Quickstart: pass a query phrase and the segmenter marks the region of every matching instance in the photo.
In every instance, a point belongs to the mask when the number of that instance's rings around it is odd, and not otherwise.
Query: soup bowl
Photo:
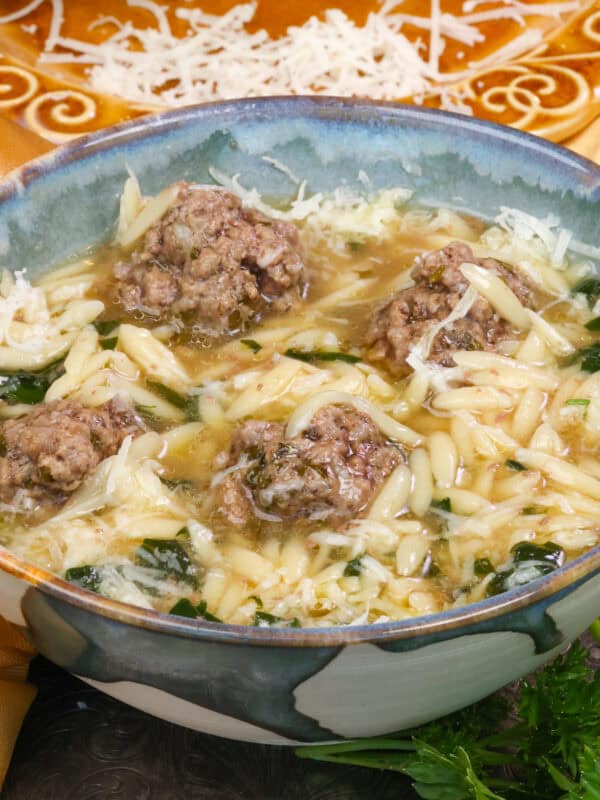
[[[312,743],[387,733],[428,721],[479,699],[547,661],[584,630],[600,612],[600,550],[599,546],[553,573],[507,593],[447,612],[381,624],[309,629],[245,627],[190,620],[130,606],[86,592],[0,549],[0,614],[25,627],[35,646],[49,659],[112,696],[172,722],[225,737],[272,744]],[[301,97],[248,100],[201,106],[141,119],[77,140],[13,172],[0,186],[0,264],[27,271],[31,277],[107,238],[117,217],[119,197],[129,167],[134,170],[148,195],[179,179],[211,184],[210,166],[239,177],[241,183],[276,198],[292,194],[288,175],[273,168],[273,158],[307,181],[309,192],[331,190],[343,184],[360,187],[359,170],[367,174],[374,188],[407,186],[419,203],[450,207],[492,219],[501,205],[520,208],[542,218],[553,213],[580,240],[599,245],[600,168],[555,145],[510,129],[438,111],[352,100]]]

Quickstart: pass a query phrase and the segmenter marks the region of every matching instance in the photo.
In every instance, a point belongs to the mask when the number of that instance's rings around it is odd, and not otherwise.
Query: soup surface
[[[521,211],[504,209],[492,224],[444,209],[417,208],[404,188],[371,192],[365,175],[363,196],[342,188],[330,196],[298,197],[288,205],[273,207],[229,178],[214,174],[227,188],[174,184],[153,198],[143,198],[134,177],[126,182],[114,241],[79,261],[52,270],[33,287],[23,274],[4,272],[0,286],[1,505],[0,542],[14,553],[85,588],[136,605],[210,621],[273,626],[320,626],[379,622],[427,614],[482,599],[536,579],[598,544],[600,509],[600,346],[597,342],[600,284],[593,274],[596,249],[578,242],[553,219],[538,220]]]

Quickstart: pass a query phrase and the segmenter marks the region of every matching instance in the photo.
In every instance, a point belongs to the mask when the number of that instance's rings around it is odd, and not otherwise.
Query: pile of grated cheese
[[[174,16],[189,26],[183,39],[174,35],[165,8],[152,0],[126,0],[129,6],[147,10],[154,18],[154,27],[140,28],[112,17],[101,17],[92,25],[111,24],[116,31],[99,45],[61,35],[64,13],[63,0],[33,0],[18,11],[0,18],[0,24],[23,20],[45,2],[51,3],[52,17],[45,48],[40,60],[46,63],[77,63],[86,65],[90,87],[99,92],[115,94],[142,104],[174,106],[239,97],[318,93],[389,100],[412,96],[421,101],[425,94],[439,94],[444,108],[471,113],[460,92],[450,90],[447,85],[468,77],[481,69],[512,60],[535,47],[543,39],[540,29],[525,29],[527,17],[542,16],[558,19],[582,7],[581,0],[557,2],[524,2],[520,0],[465,0],[460,17],[443,11],[438,0],[430,0],[428,14],[420,16],[401,13],[402,0],[381,0],[380,9],[371,13],[362,27],[337,8],[326,9],[322,18],[312,17],[300,26],[290,26],[284,35],[274,39],[264,30],[249,32],[246,27],[256,13],[257,0],[235,6],[223,15],[209,15],[199,8],[175,7]],[[478,25],[491,21],[501,22],[513,19],[524,27],[524,32],[483,60],[469,62],[466,51],[464,72],[442,72],[440,62],[448,38],[461,43],[466,50],[485,39]],[[408,25],[422,29],[424,38],[413,41],[402,31]]]

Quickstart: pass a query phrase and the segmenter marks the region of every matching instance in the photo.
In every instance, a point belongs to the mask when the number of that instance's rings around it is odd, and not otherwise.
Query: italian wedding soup
[[[600,280],[593,276],[598,250],[575,239],[555,218],[537,219],[522,210],[503,208],[491,223],[445,209],[417,206],[405,188],[372,191],[364,174],[365,191],[307,195],[302,183],[292,203],[270,207],[258,194],[214,170],[215,186],[174,183],[154,197],[144,197],[133,175],[125,184],[111,242],[78,261],[57,267],[32,284],[24,272],[4,270],[0,284],[0,543],[20,557],[91,591],[141,607],[214,622],[248,625],[308,627],[383,622],[438,612],[516,588],[549,573],[597,544],[600,522]]]

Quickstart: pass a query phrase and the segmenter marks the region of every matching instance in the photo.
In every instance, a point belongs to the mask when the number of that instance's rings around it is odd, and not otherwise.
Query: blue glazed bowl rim
[[[475,603],[429,615],[384,623],[295,629],[251,627],[194,620],[136,607],[80,589],[49,572],[19,559],[0,546],[0,569],[57,599],[86,611],[127,624],[171,635],[203,640],[260,646],[307,647],[327,647],[364,642],[378,643],[427,637],[445,638],[455,632],[504,617],[573,589],[600,572],[600,548],[600,544],[587,553],[546,576],[526,585]],[[600,168],[594,163],[558,145],[527,133],[483,120],[430,108],[360,99],[323,96],[282,96],[209,103],[137,118],[79,138],[12,171],[0,182],[0,203],[23,191],[29,184],[55,170],[104,150],[164,132],[209,116],[237,122],[272,117],[300,116],[342,122],[409,122],[419,125],[435,125],[460,131],[462,135],[481,134],[490,139],[515,144],[520,150],[540,152],[576,170],[582,187],[600,191]]]

